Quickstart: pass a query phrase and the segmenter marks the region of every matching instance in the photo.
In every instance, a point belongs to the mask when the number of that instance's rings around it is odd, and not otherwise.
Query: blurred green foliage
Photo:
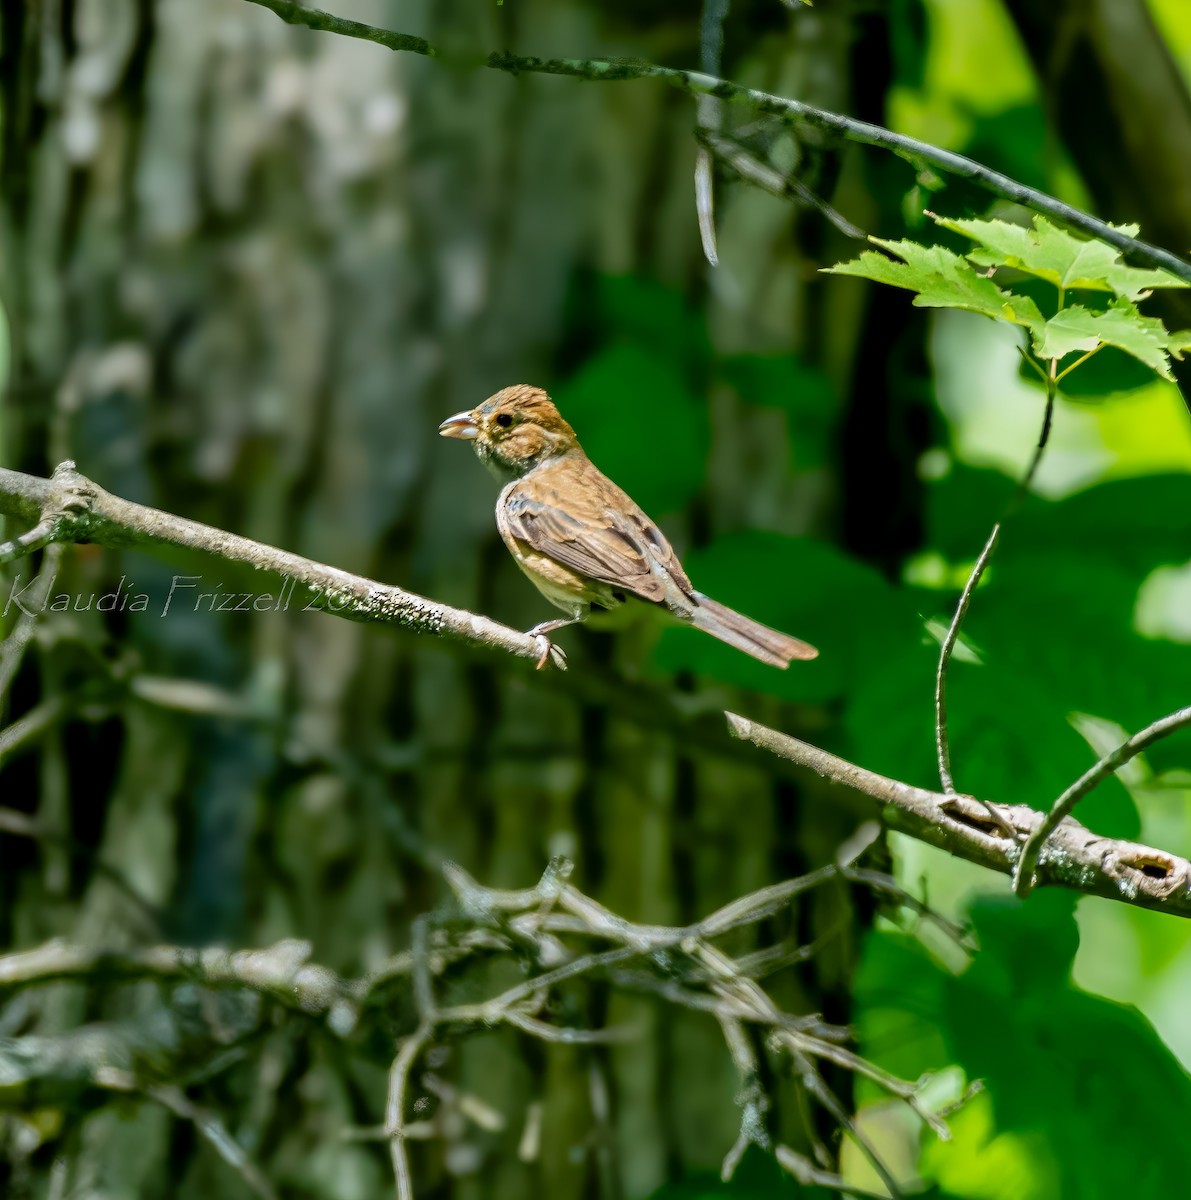
[[[1003,897],[974,901],[970,916],[982,950],[961,973],[950,972],[905,934],[885,931],[872,934],[856,985],[862,1004],[859,1035],[867,1053],[891,1070],[904,1072],[958,1064],[967,1080],[983,1080],[984,1091],[952,1120],[956,1138],[950,1145],[926,1139],[920,1167],[925,1178],[961,1196],[1115,1198],[1178,1176],[1186,1159],[1181,1130],[1191,1102],[1191,1081],[1147,1020],[1134,1009],[1101,998],[1071,984],[1070,972],[1079,941],[1071,897],[1041,893],[1024,904]],[[1150,1107],[1144,1097],[1162,1095],[1165,1103]]]
[[[958,976],[941,966],[911,937],[884,930],[871,935],[858,984],[863,1049],[901,1076],[957,1066],[987,1087],[953,1118],[954,1142],[923,1138],[921,1194],[979,1197],[1108,1197],[1170,1177],[1181,1159],[1179,1117],[1191,1097],[1189,1077],[1141,1014],[1072,986],[1070,973],[1078,942],[1071,897],[1039,894],[1025,904],[977,897],[970,914],[982,951]],[[983,797],[1046,807],[1093,757],[1078,713],[1133,730],[1185,702],[1191,646],[1141,637],[1132,621],[1139,590],[1152,571],[1187,559],[1191,474],[1152,474],[1106,481],[1058,499],[1032,498],[1010,522],[964,629],[966,652],[952,665],[952,745],[963,788]],[[686,566],[699,588],[775,626],[796,631],[822,648],[822,658],[781,676],[690,630],[667,630],[655,652],[658,671],[685,670],[791,700],[840,703],[849,755],[871,768],[926,785],[933,783],[932,690],[937,648],[929,623],[947,620],[957,586],[897,588],[871,568],[821,540],[756,530],[719,534],[685,554]],[[691,399],[675,362],[722,377],[750,401],[787,410],[806,466],[814,465],[830,431],[821,424],[827,381],[795,360],[740,356],[710,362],[698,324],[654,302],[647,286],[620,279],[615,286],[630,328],[581,368],[561,396],[598,463],[662,513],[688,502],[701,485],[707,434],[705,411]],[[927,549],[964,572],[1014,487],[1010,476],[954,463],[926,489]],[[1080,818],[1108,837],[1137,837],[1138,810],[1127,788],[1114,777],[1082,803]],[[731,1184],[689,1182],[658,1193],[665,1198],[783,1194],[743,1173]],[[1162,1094],[1164,1129],[1135,1119],[1136,1096]],[[1186,746],[1172,743],[1150,757],[1153,771],[1188,764]],[[1174,929],[1156,971],[1175,961],[1187,938]],[[1102,390],[1137,382],[1132,370],[1097,377]],[[648,412],[640,440],[614,434]]]
[[[1112,1196],[1125,1187],[1153,1132],[1136,1121],[1129,1137],[1107,1136],[1127,1121],[1133,1097],[1157,1077],[1191,1100],[1189,1078],[1141,1015],[1072,986],[1070,973],[1078,942],[1071,897],[1040,894],[1024,905],[977,897],[970,912],[982,950],[965,972],[953,976],[911,938],[884,930],[871,936],[858,989],[865,1047],[892,1071],[909,1077],[955,1065],[988,1087],[954,1118],[956,1139],[948,1146],[923,1138],[922,1180],[957,1196]],[[1130,731],[1185,703],[1191,646],[1139,635],[1132,621],[1139,591],[1151,572],[1187,560],[1191,473],[1113,478],[1053,500],[1035,495],[1007,524],[993,565],[978,590],[951,673],[951,740],[961,788],[988,799],[1045,807],[1092,762],[1087,717]],[[683,559],[697,587],[761,620],[804,636],[823,650],[820,659],[780,675],[689,629],[667,629],[654,651],[656,672],[686,671],[788,700],[839,705],[843,752],[872,769],[927,786],[934,784],[933,692],[938,630],[948,621],[958,585],[1015,485],[1010,476],[953,461],[925,487],[925,551],[950,565],[935,586],[896,586],[871,567],[822,540],[759,530],[720,533],[686,551]],[[581,366],[558,395],[596,462],[647,506],[662,514],[687,506],[703,485],[709,437],[706,410],[695,398],[700,379],[721,379],[749,402],[788,413],[793,452],[805,468],[821,462],[830,442],[827,378],[792,357],[714,356],[698,319],[645,280],[602,281],[606,345]],[[1083,802],[1078,816],[1106,837],[1136,837],[1141,827],[1137,806],[1125,784],[1113,777]],[[666,1197],[773,1195],[744,1174],[731,1185],[691,1182],[658,1193]],[[1162,1156],[1150,1155],[1144,1169],[1157,1182],[1179,1157],[1173,1117]],[[1187,765],[1186,746],[1176,743],[1151,756],[1152,771]],[[1139,375],[1113,367],[1095,378],[1102,390],[1131,385]],[[1176,930],[1165,953],[1168,963],[1187,942]],[[1079,246],[1064,236],[1060,248],[1065,263]],[[1111,251],[1103,265],[1121,270]]]
[[[755,1147],[750,1147],[741,1160],[730,1182],[722,1182],[718,1176],[710,1175],[694,1177],[679,1183],[668,1185],[655,1193],[651,1200],[737,1200],[780,1200],[784,1197],[799,1197],[809,1200],[825,1199],[833,1194],[823,1189],[801,1187],[787,1174],[779,1168],[772,1156]]]

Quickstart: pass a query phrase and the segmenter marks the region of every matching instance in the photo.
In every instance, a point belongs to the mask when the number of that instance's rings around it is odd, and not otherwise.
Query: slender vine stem
[[[941,647],[935,679],[935,740],[940,783],[945,794],[956,794],[951,768],[951,759],[947,723],[947,671],[975,590],[996,548],[1003,523],[1013,515],[1028,494],[1050,436],[1058,381],[1057,360],[1051,359],[1048,371],[1043,372],[1037,363],[1027,353],[1026,358],[1039,369],[1046,381],[1047,389],[1043,422],[1037,443],[1025,473],[1020,480],[1004,512],[993,528],[967,579]]]

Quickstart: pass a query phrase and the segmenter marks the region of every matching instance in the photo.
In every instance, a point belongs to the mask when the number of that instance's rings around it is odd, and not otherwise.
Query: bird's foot
[[[546,633],[555,626],[550,621],[529,630],[528,635],[534,638],[539,654],[536,664],[535,669],[540,670],[550,663],[559,670],[567,670],[567,658],[565,652],[550,639]]]

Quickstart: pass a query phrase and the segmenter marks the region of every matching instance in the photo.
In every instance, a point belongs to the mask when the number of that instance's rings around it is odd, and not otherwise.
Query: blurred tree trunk
[[[692,195],[694,109],[685,98],[647,83],[599,86],[471,71],[289,27],[238,0],[81,0],[3,7],[3,292],[14,350],[2,438],[6,460],[38,468],[67,453],[109,489],[528,626],[543,610],[494,537],[491,481],[434,433],[438,420],[512,381],[554,379],[570,292],[587,273],[648,275],[705,302],[716,349],[822,356],[815,308],[823,292],[794,236],[799,221],[790,206],[733,185],[718,194],[722,263],[713,285],[700,255]],[[439,865],[449,857],[491,885],[528,886],[555,853],[573,857],[582,888],[633,920],[689,920],[748,890],[828,860],[854,822],[838,804],[809,803],[755,770],[692,761],[668,740],[502,670],[321,615],[226,617],[201,612],[119,626],[93,613],[73,618],[57,674],[25,668],[13,710],[66,686],[77,636],[152,674],[202,679],[247,697],[275,722],[238,722],[128,704],[97,734],[74,725],[11,773],[51,827],[90,840],[166,914],[160,935],[202,943],[310,938],[318,961],[355,975],[407,944],[410,918],[442,901]],[[715,1022],[624,997],[594,997],[592,1018],[631,1025],[641,1039],[594,1054],[491,1035],[438,1054],[433,1071],[489,1101],[509,1122],[500,1136],[469,1129],[448,1147],[417,1147],[416,1170],[457,1198],[647,1194],[678,1172],[716,1169],[738,1130],[737,1083]],[[281,1031],[219,1096],[235,1116],[228,1124],[295,1194],[363,1198],[388,1189],[383,1150],[339,1137],[344,1126],[378,1122],[384,1093],[383,1049],[350,1061],[298,1033]],[[362,0],[346,14],[449,42],[553,54],[619,53],[689,62],[697,58],[697,9],[653,23],[631,7],[539,0],[496,6],[456,0],[414,5]],[[712,484],[683,541],[747,523],[729,504],[742,493],[787,533],[833,522],[831,469],[792,478],[780,414],[715,394]],[[106,1110],[79,1128],[71,1179],[115,1197],[233,1195],[228,1170],[148,1105],[130,1117]],[[744,81],[834,107],[850,106],[848,12],[827,7],[789,19],[780,5],[742,10],[728,73]],[[24,847],[4,864],[23,870],[3,934],[22,946],[58,933],[104,942],[144,937],[104,881]],[[126,574],[161,596],[178,570],[220,582],[211,563],[172,564],[71,551],[60,587],[91,591]],[[845,937],[787,987],[787,1002],[845,1022],[853,942]],[[844,893],[807,900],[797,923],[805,942],[850,920]],[[527,1110],[544,1103],[541,1154],[525,1163],[515,1153]],[[51,1025],[67,1029],[103,1006],[65,988]],[[789,1096],[773,1116],[786,1140],[807,1140]],[[772,701],[759,717],[788,725],[794,716]],[[879,381],[864,379],[865,401],[885,405]],[[117,1135],[138,1153],[112,1153]]]

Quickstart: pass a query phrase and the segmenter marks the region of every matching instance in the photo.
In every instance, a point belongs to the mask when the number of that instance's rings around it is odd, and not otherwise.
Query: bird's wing
[[[567,470],[535,472],[508,488],[503,496],[500,517],[502,532],[552,559],[588,577],[655,603],[665,603],[675,586],[688,596],[694,592],[664,534],[622,490],[585,461],[582,465],[567,463]]]

